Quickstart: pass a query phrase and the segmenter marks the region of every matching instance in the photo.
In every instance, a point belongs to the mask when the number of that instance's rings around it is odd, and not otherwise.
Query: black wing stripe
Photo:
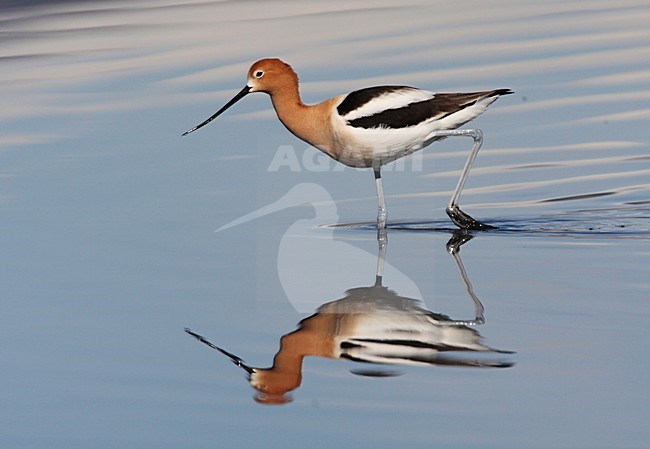
[[[382,95],[401,90],[415,89],[407,86],[378,86],[363,89],[352,92],[348,94],[337,108],[337,111],[340,116],[344,116],[368,103],[372,100]]]
[[[436,97],[426,101],[415,102],[400,108],[390,109],[368,116],[362,117],[347,121],[350,126],[362,128],[375,128],[379,127],[390,128],[404,128],[416,125],[426,120],[434,118],[442,118],[450,114],[457,112],[461,109],[469,106],[474,103],[469,103],[460,107],[455,103],[443,98],[439,98],[437,94]]]
[[[461,110],[471,106],[481,99],[512,93],[508,88],[493,91],[469,93],[436,94],[432,99],[412,103],[403,107],[385,110],[369,116],[362,117],[348,121],[349,126],[367,129],[381,127],[398,129],[417,125],[424,121],[434,119],[442,119]]]
[[[442,343],[438,344],[429,343],[424,341],[416,340],[405,340],[393,339],[389,340],[365,338],[357,338],[352,341],[364,343],[372,343],[396,346],[408,347],[422,349],[428,349],[441,352],[454,351],[468,351],[472,352],[477,350],[471,348],[459,347],[443,344]],[[354,347],[354,346],[351,345],[347,348]]]

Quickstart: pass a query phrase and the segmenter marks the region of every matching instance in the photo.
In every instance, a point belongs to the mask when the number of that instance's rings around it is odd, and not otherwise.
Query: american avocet
[[[482,132],[477,129],[456,129],[483,113],[499,96],[513,93],[508,89],[504,89],[467,93],[436,93],[405,86],[381,86],[367,88],[331,98],[315,105],[304,105],[300,99],[297,75],[289,65],[278,59],[263,59],[254,63],[249,70],[246,86],[224,106],[205,121],[183,134],[187,135],[212,121],[246,95],[252,92],[264,92],[269,94],[278,117],[288,130],[296,136],[322,151],[337,161],[351,167],[373,168],[378,199],[377,225],[379,229],[385,228],[387,216],[381,177],[381,166],[426,147],[434,141],[453,136],[469,136],[474,142],[471,153],[461,174],[446,211],[454,223],[464,229],[487,229],[493,227],[479,222],[460,210],[458,201],[469,172],[482,143]]]

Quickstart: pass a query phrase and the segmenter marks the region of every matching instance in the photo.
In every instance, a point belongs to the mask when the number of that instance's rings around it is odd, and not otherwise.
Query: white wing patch
[[[343,116],[346,120],[352,120],[373,115],[389,109],[395,109],[405,107],[412,103],[429,100],[436,96],[433,92],[412,88],[404,88],[400,90],[384,93],[378,96],[356,109]]]

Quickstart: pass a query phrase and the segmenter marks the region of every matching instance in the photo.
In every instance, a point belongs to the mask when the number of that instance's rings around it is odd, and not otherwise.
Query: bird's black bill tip
[[[246,365],[242,359],[235,355],[215,345],[209,341],[203,336],[192,331],[186,326],[184,329],[185,332],[211,348],[216,350],[220,352],[229,358],[233,363],[247,372],[249,376],[255,372],[255,369]]]
[[[214,114],[207,119],[203,122],[187,131],[182,134],[181,137],[185,136],[201,128],[209,123],[215,119],[238,101],[245,96],[250,92],[252,88],[250,86],[246,85],[242,90],[225,105]]]

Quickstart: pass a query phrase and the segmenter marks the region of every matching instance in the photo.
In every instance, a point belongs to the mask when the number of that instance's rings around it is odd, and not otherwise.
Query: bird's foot
[[[476,220],[472,217],[465,213],[456,205],[447,207],[446,212],[453,222],[462,229],[473,230],[481,230],[496,229],[496,227],[482,223]]]
[[[452,232],[452,236],[449,240],[446,245],[447,252],[451,255],[458,254],[462,245],[466,243],[474,237],[472,234],[463,229],[458,229],[453,231]]]

